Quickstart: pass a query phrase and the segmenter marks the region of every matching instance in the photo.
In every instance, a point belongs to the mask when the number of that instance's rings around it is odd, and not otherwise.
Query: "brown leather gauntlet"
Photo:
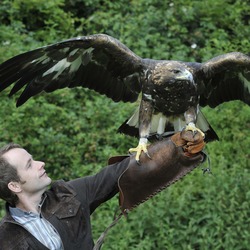
[[[175,134],[171,137],[162,140],[148,146],[148,152],[152,159],[146,156],[143,152],[140,157],[140,165],[137,164],[134,155],[130,157],[130,161],[127,168],[120,177],[118,181],[119,191],[119,204],[122,211],[125,215],[130,210],[142,203],[163,189],[169,186],[184,176],[198,166],[204,159],[204,155],[201,151],[205,144],[200,133],[193,135],[192,131],[187,131]],[[118,161],[123,158],[113,158],[113,160]]]

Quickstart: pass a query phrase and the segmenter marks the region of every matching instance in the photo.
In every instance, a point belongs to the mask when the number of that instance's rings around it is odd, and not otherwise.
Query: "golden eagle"
[[[147,152],[147,143],[150,136],[162,134],[170,130],[182,130],[185,126],[185,130],[203,130],[207,141],[219,139],[202,114],[199,107],[208,105],[213,108],[224,102],[238,99],[250,105],[250,56],[238,52],[234,52],[218,56],[204,63],[146,59],[140,57],[115,38],[104,34],[93,35],[74,38],[40,48],[15,56],[0,65],[0,91],[15,83],[10,93],[11,96],[25,86],[25,88],[17,101],[17,106],[21,105],[31,97],[43,91],[50,92],[60,88],[82,86],[103,94],[115,101],[134,102],[138,99],[138,95],[142,92],[140,105],[131,118],[126,121],[119,129],[120,132],[131,135],[136,135],[140,138],[138,147],[130,150],[138,152],[135,159],[139,160],[139,156],[142,151]]]

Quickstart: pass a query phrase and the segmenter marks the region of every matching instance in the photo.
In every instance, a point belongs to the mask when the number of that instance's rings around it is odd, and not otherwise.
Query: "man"
[[[45,162],[37,161],[24,149],[16,144],[10,144],[0,149],[0,198],[6,201],[6,215],[2,220],[0,224],[0,250],[6,250],[31,249],[38,250],[53,249],[78,250],[83,249],[87,250],[92,249],[94,245],[91,232],[90,216],[95,209],[102,203],[113,197],[122,188],[126,192],[126,185],[130,184],[134,185],[132,179],[141,177],[137,170],[145,167],[145,171],[152,168],[152,163],[159,169],[163,169],[166,173],[166,181],[160,185],[168,185],[185,174],[188,168],[192,169],[202,160],[200,156],[197,159],[197,153],[202,149],[195,150],[195,157],[190,161],[183,153],[183,144],[181,149],[168,138],[149,147],[149,153],[153,160],[144,155],[142,158],[142,164],[140,167],[136,162],[133,156],[125,157],[121,160],[102,169],[98,174],[65,182],[63,180],[54,182],[48,191],[48,187],[51,183],[51,179],[47,174],[45,168]],[[173,176],[172,171],[170,176],[167,170],[171,165],[166,163],[165,156],[171,164],[172,159],[176,162],[183,162],[175,168],[176,173]],[[129,208],[135,205],[134,203],[128,203],[129,199],[123,197],[123,208],[126,201],[129,206],[124,209]],[[142,193],[143,188],[136,184],[138,192]],[[123,178],[121,178],[124,172],[129,173]],[[118,179],[122,181],[118,189]],[[139,202],[146,197],[139,197]],[[161,172],[159,177],[165,176]],[[134,195],[128,194],[128,198]],[[184,163],[182,158],[186,158]]]

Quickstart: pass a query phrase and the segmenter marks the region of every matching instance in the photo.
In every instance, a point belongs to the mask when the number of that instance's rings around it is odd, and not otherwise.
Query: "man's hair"
[[[16,182],[20,182],[21,180],[17,172],[17,171],[16,167],[10,164],[4,156],[4,154],[8,152],[10,150],[16,148],[22,148],[19,144],[10,143],[0,148],[0,198],[11,204],[13,207],[17,203],[18,199],[17,195],[12,192],[8,187],[8,183],[12,182],[10,181]]]

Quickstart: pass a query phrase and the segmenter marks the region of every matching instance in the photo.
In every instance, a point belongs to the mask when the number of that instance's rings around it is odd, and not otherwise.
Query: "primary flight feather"
[[[178,131],[183,129],[196,131],[202,130],[207,141],[218,139],[216,134],[200,111],[200,106],[208,105],[213,108],[224,102],[238,99],[250,105],[250,56],[237,52],[233,52],[216,57],[204,63],[146,59],[139,57],[123,44],[113,37],[102,34],[78,37],[40,48],[15,56],[0,65],[0,91],[14,83],[10,96],[25,87],[17,101],[17,106],[22,105],[31,97],[43,91],[50,92],[60,88],[81,86],[88,88],[105,95],[116,102],[135,102],[142,92],[140,105],[131,118],[122,124],[118,131],[134,136],[139,136],[140,140],[137,149],[131,149],[137,152],[136,159],[139,160],[139,156],[142,151],[147,152],[146,145],[150,136],[162,134],[170,130]]]

